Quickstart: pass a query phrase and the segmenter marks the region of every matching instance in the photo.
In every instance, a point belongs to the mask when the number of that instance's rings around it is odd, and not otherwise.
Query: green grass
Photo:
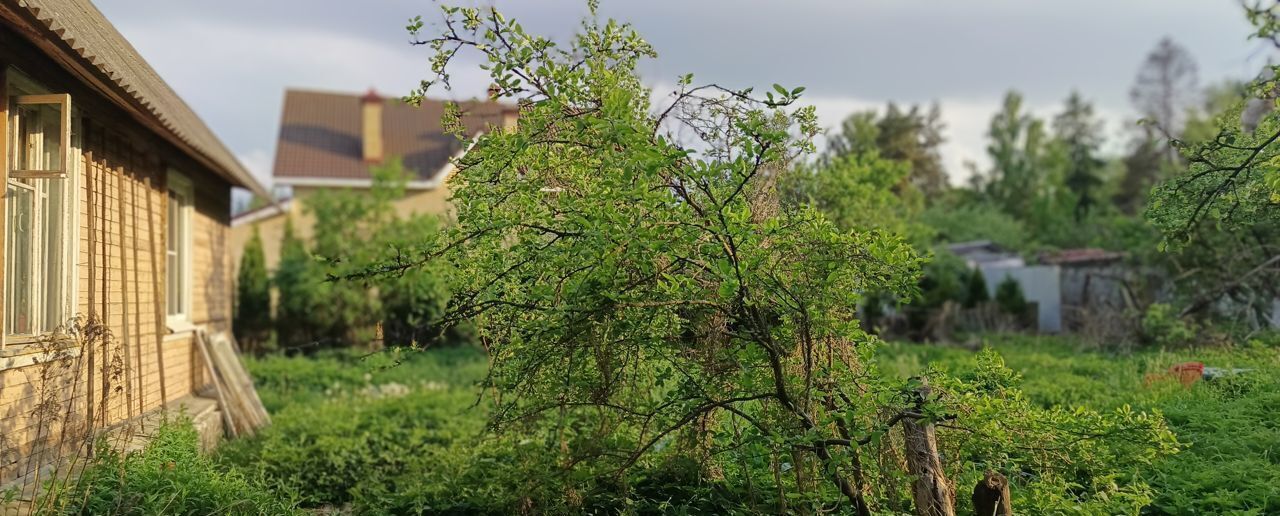
[[[410,391],[418,390],[469,389],[483,379],[487,369],[487,360],[480,350],[470,347],[455,347],[422,352],[407,351],[364,354],[351,351],[331,350],[312,356],[299,355],[290,357],[274,355],[263,358],[246,357],[246,364],[254,378],[257,389],[268,411],[274,413],[290,407],[306,406],[347,395],[370,393],[378,389],[404,387]]]
[[[509,514],[532,508],[548,513],[565,512],[563,485],[547,476],[560,467],[550,462],[556,442],[534,435],[485,437],[486,403],[477,404],[477,385],[486,372],[487,360],[481,352],[467,347],[368,357],[338,351],[314,357],[270,357],[248,361],[263,399],[273,413],[274,425],[255,438],[226,443],[216,458],[223,468],[309,508],[340,507],[357,514],[445,513],[453,514]],[[983,343],[1001,353],[1008,367],[1021,374],[1020,387],[1033,402],[1043,406],[1084,406],[1105,411],[1126,405],[1163,414],[1185,449],[1141,472],[1155,492],[1155,501],[1144,514],[1280,514],[1280,441],[1280,352],[1258,342],[1240,347],[1109,353],[1081,347],[1070,339],[1020,336],[989,336]],[[877,354],[881,370],[906,377],[932,367],[959,373],[973,369],[977,352],[957,347],[889,343]],[[1253,369],[1249,373],[1186,388],[1173,381],[1146,381],[1146,377],[1188,360],[1217,367]],[[655,483],[651,496],[661,499],[694,485]],[[608,486],[599,486],[587,504],[608,505]],[[590,485],[591,480],[576,479],[576,485]]]
[[[302,514],[292,501],[249,480],[236,471],[227,471],[199,451],[198,434],[187,419],[161,426],[143,450],[126,454],[120,453],[103,443],[97,456],[69,487],[51,483],[36,511],[45,514],[179,515],[283,515]]]
[[[1151,514],[1280,514],[1280,407],[1280,350],[1257,342],[1234,348],[1181,349],[1174,351],[1146,351],[1124,354],[1089,351],[1068,339],[1018,336],[991,336],[983,343],[1001,353],[1008,367],[1021,374],[1021,388],[1034,401],[1045,406],[1086,406],[1100,410],[1123,406],[1162,413],[1184,447],[1183,451],[1158,463],[1154,470],[1146,472],[1157,499],[1145,512]],[[930,365],[957,373],[973,367],[975,352],[953,347],[895,343],[886,345],[878,357],[881,369],[909,377]],[[1147,375],[1165,373],[1172,364],[1197,360],[1213,367],[1253,369],[1236,377],[1195,384],[1188,389],[1172,381],[1145,382]]]

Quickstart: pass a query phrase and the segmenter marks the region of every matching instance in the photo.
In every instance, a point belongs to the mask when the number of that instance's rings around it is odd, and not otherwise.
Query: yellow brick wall
[[[165,262],[167,211],[167,169],[177,169],[192,180],[195,197],[192,218],[192,324],[214,331],[230,331],[232,277],[228,250],[230,185],[180,155],[156,148],[153,142],[86,115],[82,128],[78,202],[77,316],[99,318],[110,331],[110,344],[86,348],[72,345],[66,360],[51,362],[32,344],[11,344],[0,352],[0,485],[25,475],[67,453],[85,441],[73,438],[86,430],[115,425],[195,392],[209,382],[191,333],[172,333],[165,322]]]

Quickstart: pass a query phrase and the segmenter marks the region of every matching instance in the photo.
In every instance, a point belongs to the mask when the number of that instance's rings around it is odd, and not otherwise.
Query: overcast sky
[[[1050,115],[1073,88],[1096,103],[1112,134],[1121,134],[1134,118],[1127,93],[1141,61],[1161,37],[1168,35],[1187,48],[1199,64],[1201,85],[1252,76],[1271,54],[1265,46],[1246,40],[1249,28],[1235,0],[969,0],[942,2],[891,0],[602,0],[602,14],[633,23],[658,50],[660,57],[642,68],[651,85],[672,84],[678,75],[692,71],[699,80],[737,86],[781,84],[807,87],[805,100],[817,106],[822,124],[832,127],[852,111],[884,106],[884,102],[940,102],[948,128],[944,159],[954,182],[964,178],[963,161],[985,162],[985,129],[1005,90],[1019,89],[1037,114]],[[404,95],[426,75],[426,49],[410,47],[404,25],[413,14],[437,21],[437,4],[427,0],[253,0],[179,1],[95,0],[103,12],[254,173],[268,183],[284,90],[291,87],[360,93],[372,87],[388,95]],[[585,0],[457,0],[456,5],[496,5],[533,32],[562,37],[570,35],[586,11]],[[453,98],[481,96],[488,81],[478,71],[456,74]]]

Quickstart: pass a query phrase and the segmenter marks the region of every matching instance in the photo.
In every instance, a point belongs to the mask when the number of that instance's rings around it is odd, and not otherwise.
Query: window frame
[[[62,330],[61,325],[75,314],[79,290],[77,265],[80,239],[79,216],[81,161],[81,119],[74,111],[69,93],[50,94],[48,89],[5,63],[0,62],[0,132],[0,184],[5,189],[0,192],[0,315],[0,350],[31,343]],[[59,296],[55,299],[31,295],[30,313],[39,315],[30,334],[10,335],[7,325],[8,305],[8,286],[5,281],[7,275],[8,229],[8,191],[10,180],[63,180],[60,204],[42,202],[41,209],[32,211],[33,227],[38,227],[51,209],[61,210],[58,250],[60,270],[48,272],[35,281],[34,293],[44,288],[50,274],[57,274]],[[13,156],[9,148],[15,136],[9,129],[14,114],[10,109],[11,99],[16,105],[57,103],[61,110],[60,126],[64,129],[59,136],[61,151],[61,170],[13,170]],[[61,320],[50,330],[41,329],[51,302],[58,305],[55,316]],[[50,245],[42,239],[34,245],[43,252]]]
[[[167,175],[166,203],[165,252],[165,301],[167,326],[172,330],[190,327],[192,323],[192,276],[193,263],[192,256],[193,241],[192,224],[195,198],[193,184],[187,176],[176,170],[169,169]],[[178,240],[175,250],[175,261],[181,269],[178,273],[181,283],[178,293],[180,309],[175,313],[169,312],[169,298],[172,287],[169,264],[169,238],[176,222]],[[185,201],[177,208],[178,221],[169,219],[172,195],[177,195]]]
[[[59,141],[62,149],[61,158],[58,169],[37,169],[15,170],[10,167],[7,178],[37,179],[46,178],[67,178],[70,170],[72,110],[69,94],[46,94],[15,95],[11,97],[18,106],[29,105],[58,105],[61,116],[61,126],[68,129],[59,134]],[[7,155],[6,155],[6,166],[12,165]]]

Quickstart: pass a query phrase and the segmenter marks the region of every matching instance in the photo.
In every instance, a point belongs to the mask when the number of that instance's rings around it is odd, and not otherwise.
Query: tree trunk
[[[938,452],[934,426],[930,423],[907,417],[902,423],[905,443],[905,456],[909,472],[915,477],[912,489],[917,516],[955,516],[954,503],[954,494],[950,488]],[[919,392],[918,402],[922,403],[927,397],[928,387],[924,386]]]

